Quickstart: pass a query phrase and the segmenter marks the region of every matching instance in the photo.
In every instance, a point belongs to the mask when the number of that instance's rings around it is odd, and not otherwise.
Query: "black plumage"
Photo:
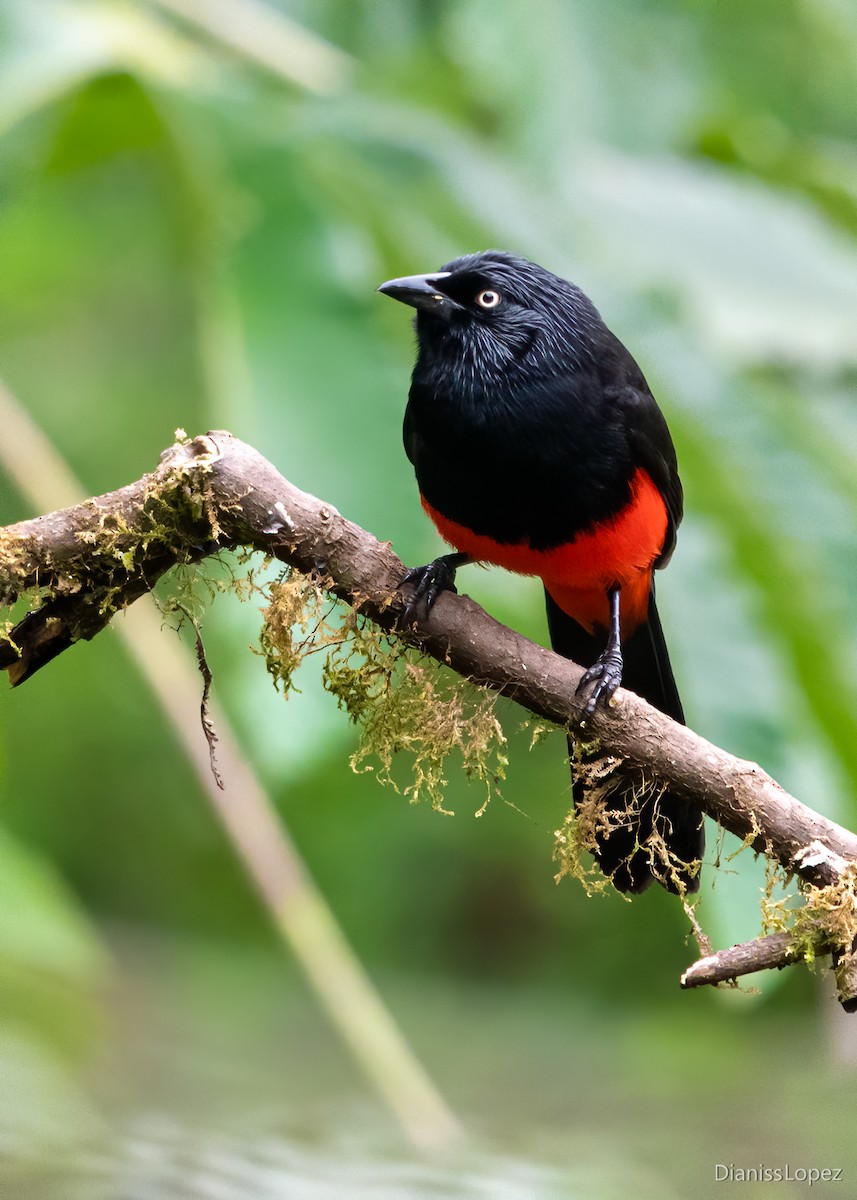
[[[404,444],[416,473],[423,501],[442,533],[464,554],[542,576],[546,586],[552,647],[588,668],[595,701],[609,699],[623,669],[622,683],[681,722],[683,714],[654,600],[651,573],[670,559],[682,513],[682,490],[669,428],[637,364],[579,288],[535,264],[505,252],[489,251],[455,259],[436,273],[390,281],[379,289],[416,307],[417,356],[404,423]],[[651,834],[660,834],[677,859],[691,863],[702,857],[701,817],[668,793],[646,800],[630,826],[599,837],[595,857],[621,890],[640,891],[655,877],[670,890],[697,887],[695,870],[665,871],[652,855]],[[450,582],[455,571],[448,561],[423,568],[425,592]],[[625,785],[608,802],[618,812],[631,796]]]

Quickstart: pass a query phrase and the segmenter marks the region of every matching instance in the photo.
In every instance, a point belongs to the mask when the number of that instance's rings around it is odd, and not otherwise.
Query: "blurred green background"
[[[495,245],[523,253],[581,284],[641,363],[674,431],[688,505],[678,550],[658,593],[690,724],[714,742],[759,762],[795,794],[846,825],[857,821],[857,408],[857,9],[841,0],[547,0],[499,5],[483,0],[212,0],[0,0],[0,374],[92,493],[117,487],[150,470],[176,429],[227,428],[255,445],[298,485],[324,498],[417,564],[435,556],[439,542],[420,509],[400,432],[414,342],[405,312],[373,293],[388,276],[430,270],[458,254]],[[715,1163],[842,1167],[857,1180],[857,1154],[847,1115],[857,1096],[857,1017],[841,1018],[822,981],[799,969],[760,982],[759,994],[680,994],[676,979],[695,951],[682,910],[664,894],[588,899],[574,882],[553,883],[552,840],[570,800],[561,735],[530,751],[518,710],[503,710],[511,751],[506,783],[478,822],[483,791],[452,775],[447,818],[348,771],[355,733],[307,665],[300,694],[284,705],[254,654],[259,609],[223,596],[205,618],[215,689],[337,916],[418,1053],[475,1138],[453,1161],[412,1160],[284,952],[162,717],[113,632],[72,650],[18,691],[0,691],[0,1165],[8,1196],[706,1196],[731,1190],[714,1182]],[[717,946],[758,933],[762,869],[726,838],[720,858],[713,830],[699,916]],[[472,569],[459,582],[499,618],[543,641],[542,591],[530,581]],[[0,522],[33,515],[0,474]]]

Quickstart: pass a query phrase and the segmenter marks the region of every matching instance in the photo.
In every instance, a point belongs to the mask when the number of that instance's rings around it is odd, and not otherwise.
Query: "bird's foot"
[[[444,591],[456,592],[455,581],[457,567],[461,564],[461,556],[457,554],[441,556],[424,566],[409,569],[404,576],[400,586],[406,584],[412,585],[412,589],[405,601],[401,623],[405,626],[411,626],[428,614],[440,594]]]
[[[618,646],[607,648],[584,674],[576,690],[578,695],[590,688],[592,689],[581,714],[580,723],[581,727],[594,714],[599,703],[606,708],[622,680],[623,662],[621,651]]]

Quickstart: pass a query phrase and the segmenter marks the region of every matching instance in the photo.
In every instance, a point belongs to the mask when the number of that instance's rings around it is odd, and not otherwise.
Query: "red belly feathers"
[[[627,636],[646,618],[653,565],[663,546],[668,521],[665,502],[647,472],[639,468],[632,479],[630,501],[615,517],[582,534],[570,542],[548,550],[534,550],[529,543],[502,543],[475,533],[443,516],[422,497],[422,503],[444,540],[474,560],[495,564],[517,573],[539,576],[556,603],[590,632],[609,627],[608,589],[619,585],[623,636]]]

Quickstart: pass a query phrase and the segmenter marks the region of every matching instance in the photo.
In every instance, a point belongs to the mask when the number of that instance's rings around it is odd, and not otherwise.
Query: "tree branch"
[[[77,640],[92,638],[116,612],[150,589],[170,566],[228,548],[250,546],[306,572],[323,573],[332,591],[386,630],[398,633],[463,676],[512,698],[534,714],[560,725],[575,725],[582,712],[576,691],[583,669],[496,622],[468,597],[444,592],[423,623],[401,630],[402,598],[397,589],[405,569],[390,547],[339,514],[333,507],[293,486],[255,449],[219,430],[165,450],[157,470],[133,484],[78,505],[0,530],[0,604],[10,605],[25,592],[37,587],[48,598],[13,629],[6,644],[0,643],[0,665],[18,685]],[[857,836],[794,799],[756,764],[731,756],[621,688],[607,711],[599,709],[587,724],[587,739],[597,740],[604,752],[661,781],[739,837],[815,886],[834,885],[857,856]],[[760,939],[737,963],[755,962],[750,971],[795,960],[793,956],[769,963],[771,939]],[[723,979],[745,972],[733,969]]]
[[[740,976],[766,969],[779,969],[794,962],[799,955],[793,936],[787,932],[779,932],[747,943],[742,943],[702,958],[690,966],[681,977],[681,987],[686,989],[735,981]]]
[[[704,957],[690,966],[681,977],[681,987],[686,989],[735,981],[738,977],[768,969],[780,969],[797,961],[802,957],[802,949],[790,932],[777,932],[747,943],[742,943]],[[831,944],[820,929],[818,941],[814,948],[817,953],[827,953],[832,949]]]
[[[734,982],[738,977],[768,969],[780,969],[805,959],[832,953],[834,970],[840,1002],[847,1012],[857,1012],[857,960],[853,951],[845,952],[839,948],[823,920],[818,920],[813,930],[798,939],[793,932],[782,931],[705,956],[690,966],[681,977],[680,984],[683,989]]]

